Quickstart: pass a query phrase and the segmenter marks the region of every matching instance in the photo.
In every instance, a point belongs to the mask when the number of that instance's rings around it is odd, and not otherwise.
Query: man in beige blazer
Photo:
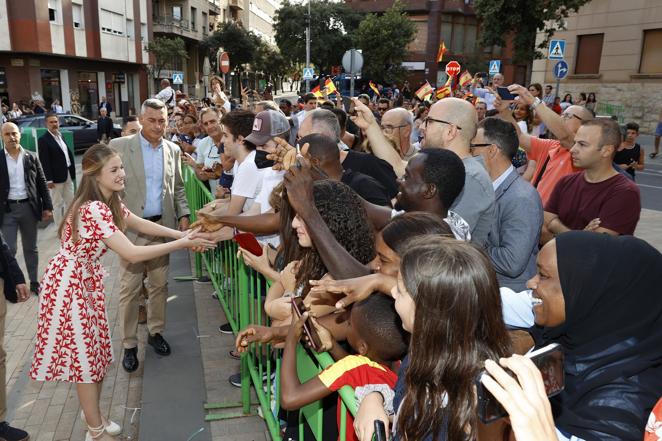
[[[140,122],[142,126],[141,132],[134,135],[113,139],[109,144],[121,154],[126,176],[123,203],[136,215],[171,228],[187,229],[189,224],[189,212],[181,172],[180,150],[175,144],[163,138],[168,123],[167,110],[162,101],[148,98],[141,106]],[[149,303],[147,318],[147,325],[149,333],[148,342],[160,356],[168,356],[172,350],[162,335],[165,325],[169,257],[167,255],[149,261],[133,264],[121,259],[120,314],[124,352],[122,365],[127,372],[133,372],[138,368],[137,349],[138,341],[137,337],[139,300],[144,273],[146,272]],[[163,239],[129,233],[129,238],[137,245],[159,244]]]

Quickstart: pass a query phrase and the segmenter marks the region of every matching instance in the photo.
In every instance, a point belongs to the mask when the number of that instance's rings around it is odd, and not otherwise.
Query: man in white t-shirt
[[[259,236],[259,240],[270,243],[275,246],[279,243],[278,231],[280,221],[269,201],[272,192],[283,179],[284,172],[271,169],[273,161],[266,159],[266,155],[275,151],[277,145],[273,138],[288,139],[290,126],[286,117],[278,111],[267,110],[257,114],[253,122],[250,135],[243,139],[243,144],[248,144],[249,149],[255,146],[253,159],[257,168],[262,174],[261,188],[255,197],[251,207],[240,216],[227,214],[224,207],[219,207],[204,216],[221,223],[228,227],[235,227],[243,231],[252,232]],[[238,129],[232,127],[231,118],[239,111],[233,111],[224,116],[222,122],[227,138],[235,137],[239,141]],[[211,240],[219,241],[231,238],[232,228],[223,228],[217,232],[200,234]],[[226,140],[226,145],[230,145],[230,140]]]
[[[170,85],[169,79],[162,79],[160,85],[161,85],[161,89],[155,98],[159,99],[164,102],[165,105],[170,109],[174,108],[176,101],[175,91],[173,89]]]

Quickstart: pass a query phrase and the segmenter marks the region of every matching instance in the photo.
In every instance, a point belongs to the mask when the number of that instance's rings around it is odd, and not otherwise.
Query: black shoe
[[[170,346],[164,338],[158,332],[153,336],[149,334],[148,340],[148,344],[152,346],[158,355],[167,356],[171,354],[171,350]]]
[[[199,278],[195,281],[195,282],[199,284],[211,284],[211,278],[208,276],[203,276]]]
[[[227,379],[233,386],[240,388],[241,386],[241,373],[237,373],[232,375]],[[264,383],[266,383],[268,379],[268,377],[267,372],[263,372],[262,379]],[[274,381],[275,379],[275,372],[271,372],[271,380]]]
[[[38,282],[30,282],[30,290],[34,295],[38,296],[39,294],[39,292],[40,286]]]
[[[231,325],[228,323],[224,324],[219,326],[219,331],[224,334],[229,334],[229,335],[233,334],[233,331]]]
[[[139,366],[139,362],[137,356],[137,347],[132,348],[124,349],[124,355],[122,363],[123,368],[129,373],[133,372],[137,370]]]
[[[22,430],[15,428],[11,427],[7,422],[2,422],[0,425],[0,439],[6,441],[29,441],[29,434]]]

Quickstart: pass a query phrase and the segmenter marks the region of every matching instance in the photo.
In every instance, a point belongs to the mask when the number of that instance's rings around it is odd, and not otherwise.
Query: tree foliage
[[[147,44],[146,51],[155,56],[155,63],[152,67],[152,73],[155,78],[159,78],[161,70],[171,66],[175,59],[187,59],[188,57],[184,40],[178,37],[173,38],[163,37],[156,37]]]
[[[344,3],[337,3],[326,0],[311,0],[311,62],[321,70],[329,71],[331,66],[341,64],[342,56],[344,52],[352,47],[353,38],[362,16]],[[289,66],[305,62],[306,54],[306,29],[308,4],[294,4],[289,0],[284,0],[280,8],[275,13],[274,28],[276,42],[284,59]]]
[[[231,66],[238,66],[254,62],[254,54],[257,49],[259,37],[248,31],[239,24],[232,22],[225,22],[217,30],[200,43],[208,52],[212,67],[217,68],[216,63],[216,57],[217,51],[221,48],[229,54]]]
[[[396,1],[393,6],[382,15],[368,14],[359,26],[357,33],[357,47],[363,50],[364,63],[363,70],[363,76],[381,82],[391,83],[402,79],[407,73],[401,65],[408,45],[415,37],[415,26],[404,11],[400,2]]]
[[[564,28],[564,21],[570,14],[576,11],[591,0],[474,0],[474,9],[481,22],[481,36],[480,45],[486,47],[494,45],[505,46],[504,36],[513,35],[515,62],[525,63],[531,61],[535,58],[540,58],[544,55],[539,49],[546,48],[555,30]],[[538,31],[543,31],[546,39],[535,49],[536,35]]]

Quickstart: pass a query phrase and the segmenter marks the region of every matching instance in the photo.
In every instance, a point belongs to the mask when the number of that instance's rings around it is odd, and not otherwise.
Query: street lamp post
[[[306,67],[310,67],[310,36],[311,28],[310,30],[311,12],[311,0],[308,0],[307,26],[306,29]],[[310,79],[306,79],[306,93],[310,92]]]

